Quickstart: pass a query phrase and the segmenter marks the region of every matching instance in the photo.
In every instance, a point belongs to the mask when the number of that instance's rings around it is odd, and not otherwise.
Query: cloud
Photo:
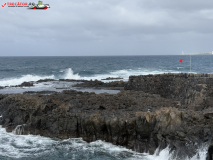
[[[181,0],[177,1],[165,0],[101,0],[62,0],[59,2],[55,0],[49,1],[48,0],[43,3],[49,3],[51,8],[46,10],[30,10],[23,8],[9,8],[11,7],[0,8],[0,18],[1,22],[0,29],[2,31],[0,41],[2,45],[7,46],[15,45],[16,46],[22,45],[34,47],[43,45],[53,48],[51,53],[46,51],[45,55],[68,55],[67,49],[72,45],[74,52],[70,55],[83,55],[100,54],[108,55],[114,51],[114,54],[127,54],[133,49],[135,54],[153,54],[157,53],[162,54],[176,54],[183,49],[191,51],[212,49],[207,45],[212,39],[213,2],[209,0],[202,1],[194,0]],[[18,50],[18,55],[24,55],[29,54],[22,48]],[[191,45],[186,46],[186,40],[191,41]],[[10,53],[17,51],[17,49],[10,49]],[[170,46],[169,49],[162,48],[166,45]],[[41,50],[41,56],[45,53]],[[143,53],[139,52],[143,49]],[[170,53],[173,49],[174,53]],[[167,49],[167,52],[162,51]],[[5,53],[0,54],[5,56]],[[56,52],[61,51],[61,53]]]

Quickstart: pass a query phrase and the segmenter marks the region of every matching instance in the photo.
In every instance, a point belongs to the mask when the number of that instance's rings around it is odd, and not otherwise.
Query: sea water
[[[25,81],[36,81],[40,79],[84,79],[88,80],[92,79],[96,79],[100,80],[109,77],[120,77],[125,79],[123,80],[128,80],[129,75],[143,75],[154,74],[171,73],[190,72],[190,57],[186,55],[184,56],[128,56],[90,57],[0,57],[0,86],[16,85],[20,84]],[[191,68],[193,73],[213,73],[213,55],[204,55],[200,56],[192,56],[192,63]],[[178,60],[183,57],[183,61],[181,64]]]
[[[84,80],[96,79],[100,80],[109,77],[119,77],[126,81],[130,75],[143,75],[169,73],[178,73],[182,72],[186,73],[190,73],[190,57],[185,55],[186,56],[122,56],[100,57],[0,57],[0,86],[5,86],[18,85],[25,81],[35,81],[48,78],[53,79],[86,79]],[[43,159],[47,160],[70,159],[82,160],[86,159],[99,160],[115,160],[119,159],[130,160],[175,160],[179,159],[175,157],[168,147],[161,151],[157,151],[153,156],[148,153],[138,153],[120,146],[116,146],[99,140],[91,143],[87,143],[80,138],[63,140],[31,135],[15,135],[19,132],[7,133],[4,128],[0,127],[0,159]],[[213,73],[213,56],[209,55],[192,56],[192,64],[191,68],[193,73]],[[45,83],[37,84],[33,87],[17,87],[12,89],[8,88],[8,93],[21,93],[25,90],[31,90],[38,91],[47,90],[62,91],[56,89],[58,86],[57,82],[47,82]],[[194,157],[186,157],[185,160],[205,160],[208,145],[202,144]],[[61,85],[65,88],[70,88],[71,84],[67,83]],[[0,89],[0,94],[6,94],[5,90]],[[184,58],[182,64],[179,61],[180,58]]]
[[[15,159],[26,160],[30,159],[41,160],[62,160],[60,159],[67,160],[175,160],[168,146],[158,154],[150,155],[147,153],[138,153],[120,146],[115,146],[110,143],[104,142],[100,140],[94,142],[88,143],[84,141],[80,138],[66,139],[68,140],[53,139],[45,137],[38,136],[32,135],[18,135],[11,133],[7,133],[4,128],[0,127],[0,159]],[[206,152],[206,147],[201,146],[197,153],[194,157],[190,158],[186,158],[186,160],[205,160]]]
[[[88,143],[84,141],[80,138],[66,139],[68,140],[53,139],[36,135],[18,135],[11,133],[7,133],[4,128],[0,127],[0,159],[15,159],[26,160],[30,159],[41,160],[62,160],[60,159],[67,160],[176,160],[168,147],[161,151],[157,154],[158,150],[154,155],[150,155],[147,153],[138,153],[120,146],[116,146],[110,143],[104,142],[100,140],[94,142]],[[190,158],[186,158],[186,160],[205,160],[207,147],[205,146],[201,146],[196,155]]]

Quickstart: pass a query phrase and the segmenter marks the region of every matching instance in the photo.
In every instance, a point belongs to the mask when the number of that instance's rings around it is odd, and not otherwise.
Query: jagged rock
[[[31,82],[24,82],[19,86],[27,86],[25,87],[33,86],[33,83]]]
[[[56,81],[53,79],[41,79],[35,82],[37,82],[38,83],[47,82]]]
[[[29,87],[34,86],[33,82],[23,82],[23,83],[19,85],[11,86],[9,87]]]
[[[23,92],[23,94],[41,94],[39,95],[51,94],[56,93],[56,91],[25,91],[27,92]]]
[[[2,114],[0,122],[7,131],[13,131],[16,127],[20,129],[20,134],[38,134],[49,137],[57,137],[63,139],[81,137],[88,142],[98,140],[103,140],[117,145],[121,145],[139,152],[146,152],[153,153],[159,147],[162,149],[168,146],[174,151],[180,159],[184,159],[185,155],[191,156],[195,154],[200,143],[209,143],[209,158],[213,152],[213,142],[212,138],[213,124],[213,110],[210,99],[213,97],[211,83],[212,76],[207,75],[169,74],[164,75],[131,77],[124,90],[117,94],[110,94],[106,93],[98,94],[86,92],[80,92],[72,90],[66,90],[60,93],[55,92],[50,95],[46,95],[34,94],[36,95],[24,94],[0,95],[0,114]],[[106,85],[98,81],[91,81],[92,85]]]
[[[124,86],[125,90],[132,90],[143,91],[147,93],[154,94],[158,94],[163,97],[171,99],[175,101],[180,101],[180,104],[183,105],[190,106],[197,110],[202,110],[205,108],[213,105],[212,94],[213,96],[213,75],[211,74],[187,74],[189,73],[174,74],[168,73],[170,74],[151,75],[131,76],[130,75],[128,83]]]
[[[113,78],[115,77],[107,77],[109,78],[101,79],[102,80],[111,80],[120,79],[124,79],[120,77]]]
[[[76,87],[92,87],[101,88],[105,88],[110,87],[111,90],[114,86],[114,88],[118,88],[119,87],[123,89],[123,88],[126,84],[126,82],[122,81],[114,81],[106,83],[105,83],[101,81],[96,80],[92,81],[93,80],[89,81],[85,81],[84,83],[80,83],[73,86]]]
[[[135,136],[137,135],[136,131],[141,132],[139,128],[141,124],[136,125],[136,112],[140,111],[144,113],[151,114],[148,110],[149,107],[154,111],[161,107],[176,106],[174,102],[158,97],[141,92],[129,91],[123,91],[114,96],[106,93],[102,94],[97,94],[85,92],[79,92],[71,90],[60,93],[55,93],[51,95],[30,95],[26,94],[24,95],[20,94],[8,95],[4,97],[0,101],[0,110],[3,117],[3,126],[6,127],[7,131],[12,131],[18,125],[27,124],[23,134],[38,134],[51,137],[66,138],[83,137],[83,139],[89,142],[99,139],[105,140],[117,144],[126,146],[130,148],[134,149],[134,141],[136,140]],[[155,120],[150,119],[149,122],[153,126],[146,129],[146,133],[141,133],[141,136],[147,139],[150,131],[153,130]]]

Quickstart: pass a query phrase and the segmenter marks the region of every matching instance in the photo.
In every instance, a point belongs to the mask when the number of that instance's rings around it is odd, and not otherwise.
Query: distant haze
[[[0,6],[0,48],[1,46],[0,56],[92,56],[115,55],[169,55],[186,53],[212,52],[213,48],[213,0],[207,0],[203,1],[199,0],[59,0],[43,0],[43,4],[49,4],[51,8],[46,10],[30,10],[25,8],[11,7],[5,6],[4,8]],[[10,2],[21,2],[18,0],[13,0]],[[1,5],[8,1],[1,1]],[[37,1],[29,1],[25,1],[38,3]]]

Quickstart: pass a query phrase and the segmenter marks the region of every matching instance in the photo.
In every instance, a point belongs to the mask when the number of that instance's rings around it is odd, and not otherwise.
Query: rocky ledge
[[[208,154],[207,159],[212,159],[213,141],[212,142],[213,120],[213,106],[211,102],[213,80],[211,75],[207,75],[169,74],[162,75],[134,76],[125,85],[125,89],[117,94],[106,94],[108,93],[99,94],[84,92],[79,92],[72,90],[66,90],[61,93],[56,92],[50,95],[46,95],[34,94],[36,95],[24,94],[0,95],[0,114],[2,114],[0,124],[9,132],[13,131],[17,134],[32,134],[50,137],[57,137],[62,139],[82,137],[85,141],[89,142],[97,140],[103,140],[117,145],[121,145],[139,152],[148,152],[152,154],[158,148],[163,149],[169,145],[172,152],[173,150],[180,159],[184,159],[186,155],[189,156],[195,155],[200,145],[207,145],[208,149]]]

